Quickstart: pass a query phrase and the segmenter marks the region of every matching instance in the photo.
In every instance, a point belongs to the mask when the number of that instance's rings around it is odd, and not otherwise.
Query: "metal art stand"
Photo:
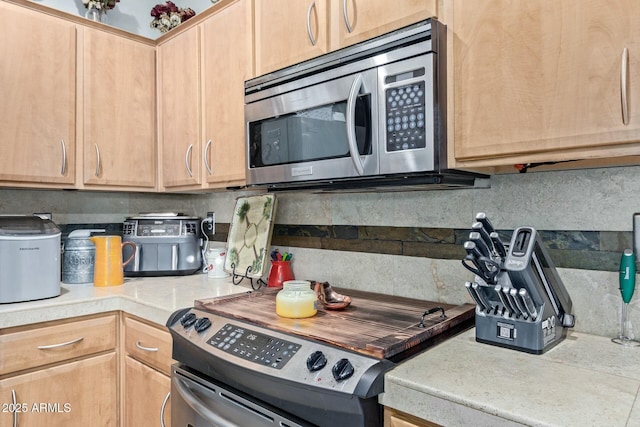
[[[248,266],[246,270],[244,275],[236,273],[236,267],[235,263],[231,263],[232,271],[232,282],[234,285],[238,285],[246,278],[250,280],[251,286],[253,290],[259,290],[262,286],[266,286],[266,281],[265,283],[260,276],[256,281],[254,285],[254,278],[249,277],[249,273],[252,271],[252,267]]]

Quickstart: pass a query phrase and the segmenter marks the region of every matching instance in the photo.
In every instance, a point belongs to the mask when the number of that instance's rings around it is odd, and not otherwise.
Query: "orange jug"
[[[98,286],[102,287],[122,285],[124,282],[123,267],[133,260],[135,253],[136,245],[132,242],[128,242],[122,243],[121,236],[93,236],[89,238],[95,246],[94,286]],[[127,245],[132,246],[133,250],[132,255],[123,264],[122,257],[122,248]]]

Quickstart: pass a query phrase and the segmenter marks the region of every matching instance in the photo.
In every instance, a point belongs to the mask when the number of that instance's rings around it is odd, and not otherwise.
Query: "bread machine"
[[[123,224],[123,242],[131,241],[136,244],[136,248],[133,261],[124,267],[124,276],[164,276],[193,274],[202,268],[202,238],[200,226],[200,218],[179,213],[149,213],[127,218]],[[123,247],[123,258],[127,260],[131,255],[133,250],[129,247]]]
[[[45,219],[37,216],[17,215],[13,216],[0,216],[0,303],[14,303],[55,297],[60,295],[61,245],[61,232],[57,225],[49,219]]]

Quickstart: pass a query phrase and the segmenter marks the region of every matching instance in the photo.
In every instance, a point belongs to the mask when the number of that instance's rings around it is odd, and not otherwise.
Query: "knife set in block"
[[[462,264],[475,274],[474,282],[466,282],[466,287],[476,303],[476,341],[535,354],[542,354],[566,338],[567,329],[574,326],[575,318],[571,313],[572,302],[543,244],[539,234],[534,228],[525,226],[516,228],[508,245],[504,244],[484,213],[478,213],[468,240],[463,244],[467,253]]]

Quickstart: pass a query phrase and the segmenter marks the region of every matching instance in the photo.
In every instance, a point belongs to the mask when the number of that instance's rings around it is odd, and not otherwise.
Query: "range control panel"
[[[277,377],[281,379],[354,394],[357,384],[369,370],[378,364],[382,367],[380,375],[387,369],[392,368],[392,363],[318,341],[300,337],[294,333],[283,333],[246,322],[221,316],[194,308],[181,315],[169,328],[173,335],[177,334],[186,340],[174,340],[174,345],[197,346],[203,351],[198,358],[206,357],[209,363],[232,363],[250,371],[254,371]],[[190,360],[177,360],[189,366]]]
[[[253,362],[280,369],[296,354],[302,345],[285,340],[276,338],[242,327],[226,323],[207,343],[226,352]]]

